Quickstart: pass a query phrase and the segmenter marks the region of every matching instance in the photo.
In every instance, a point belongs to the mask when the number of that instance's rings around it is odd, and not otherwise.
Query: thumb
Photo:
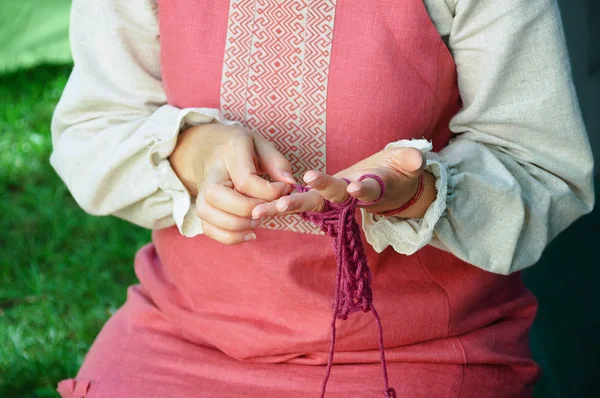
[[[292,184],[296,183],[296,182],[292,174],[292,168],[290,162],[268,141],[260,136],[255,136],[254,143],[259,159],[260,168],[268,174],[274,181]]]
[[[415,148],[406,148],[401,154],[399,163],[400,169],[399,171],[405,175],[410,178],[415,178],[422,174],[426,166],[426,159],[423,153],[419,150]]]

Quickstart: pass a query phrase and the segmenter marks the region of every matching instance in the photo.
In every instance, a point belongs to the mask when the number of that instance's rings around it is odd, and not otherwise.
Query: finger
[[[229,245],[238,244],[254,240],[256,239],[256,234],[252,231],[228,231],[218,227],[206,221],[202,220],[202,224],[203,234],[210,238],[222,243]]]
[[[253,220],[247,217],[241,217],[221,210],[205,202],[205,200],[201,199],[196,203],[196,211],[199,218],[215,226],[228,231],[247,231],[257,227],[259,223],[258,220]]]
[[[320,212],[324,209],[325,201],[319,193],[311,190],[307,192],[295,194],[283,197],[278,200],[256,206],[252,212],[252,217],[255,218],[280,215],[291,214],[308,211]]]
[[[264,201],[259,199],[250,198],[224,185],[223,185],[210,182],[205,184],[204,189],[199,197],[202,197],[206,203],[225,212],[241,217],[251,218],[252,209],[259,204],[264,203]]]
[[[325,206],[325,199],[317,190],[311,190],[307,192],[283,197],[277,200],[276,208],[280,212],[292,213],[307,212],[319,212],[323,210]]]
[[[292,174],[292,168],[290,162],[268,141],[260,136],[257,135],[254,141],[255,148],[259,158],[259,167],[270,176],[274,181],[285,182],[292,184],[296,182]]]
[[[348,184],[345,180],[331,176],[321,172],[311,170],[304,174],[304,181],[314,189],[310,190],[317,192],[324,198],[332,202],[337,203],[342,202],[347,199],[348,195],[346,190]]]
[[[426,165],[426,161],[425,157],[421,151],[415,148],[405,148],[400,157],[400,162],[399,166],[401,172],[410,178],[415,178],[419,176],[424,170]]]
[[[252,211],[252,219],[257,219],[263,217],[274,216],[280,214],[276,207],[277,200],[257,205]]]
[[[361,181],[355,181],[350,183],[347,188],[347,192],[352,196],[357,199],[364,202],[371,202],[376,200],[380,198],[381,194],[381,187],[378,181],[372,178],[367,178]]]
[[[243,136],[231,141],[225,157],[225,163],[230,176],[237,191],[248,196],[269,201],[274,200],[289,192],[289,184],[278,182],[270,182],[258,176],[256,166],[254,162],[254,148],[253,139],[247,136]]]

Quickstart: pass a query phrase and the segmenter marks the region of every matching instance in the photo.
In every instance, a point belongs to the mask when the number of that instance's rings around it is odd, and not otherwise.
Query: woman
[[[538,305],[521,281],[519,271],[535,263],[550,240],[593,207],[592,158],[573,87],[557,4],[550,0],[448,0],[312,1],[232,0],[228,2],[177,0],[108,0],[91,5],[75,0],[72,12],[72,43],[75,67],[53,119],[54,150],[51,162],[81,206],[92,215],[112,214],[154,230],[152,243],[139,250],[134,263],[141,284],[129,288],[127,302],[103,327],[76,378],[59,383],[62,396],[113,397],[304,397],[318,394],[329,356],[331,304],[337,263],[328,238],[296,212],[321,210],[350,196],[368,203],[382,194],[377,178],[358,179],[367,173],[380,178],[386,188],[380,200],[360,208],[375,303],[383,326],[389,386],[386,397],[528,397],[540,371],[529,353],[527,335]],[[382,397],[377,331],[372,315],[359,312],[338,323],[334,358],[326,395],[334,397]],[[312,190],[290,195],[294,181],[305,181]]]

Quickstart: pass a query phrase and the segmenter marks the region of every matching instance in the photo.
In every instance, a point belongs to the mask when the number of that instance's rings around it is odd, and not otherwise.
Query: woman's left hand
[[[436,195],[435,186],[435,177],[428,172],[424,172],[426,161],[420,150],[413,148],[392,148],[379,152],[332,176],[312,170],[305,173],[304,182],[313,189],[304,193],[295,193],[255,207],[252,212],[253,219],[268,216],[291,214],[308,211],[323,211],[326,199],[332,202],[343,202],[350,195],[364,202],[376,200],[381,194],[380,184],[374,179],[368,178],[359,182],[358,179],[365,174],[374,174],[380,177],[385,185],[385,193],[378,202],[365,207],[367,211],[378,213],[399,208],[414,196],[418,188],[419,176],[423,174],[425,188],[419,200],[414,204],[402,212],[394,216],[405,218],[415,218],[422,217],[429,206],[435,199]],[[348,184],[343,178],[348,179],[352,183]]]

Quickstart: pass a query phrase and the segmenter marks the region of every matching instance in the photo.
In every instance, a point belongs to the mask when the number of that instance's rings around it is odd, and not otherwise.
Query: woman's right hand
[[[203,234],[224,244],[236,244],[255,239],[254,228],[260,223],[252,218],[251,212],[256,205],[277,199],[289,193],[294,182],[290,164],[280,152],[268,141],[258,134],[238,125],[225,125],[215,122],[189,128],[179,135],[177,145],[169,159],[173,169],[192,195],[196,197],[196,211],[202,223]],[[268,174],[274,182],[270,182],[258,176],[261,172]]]

